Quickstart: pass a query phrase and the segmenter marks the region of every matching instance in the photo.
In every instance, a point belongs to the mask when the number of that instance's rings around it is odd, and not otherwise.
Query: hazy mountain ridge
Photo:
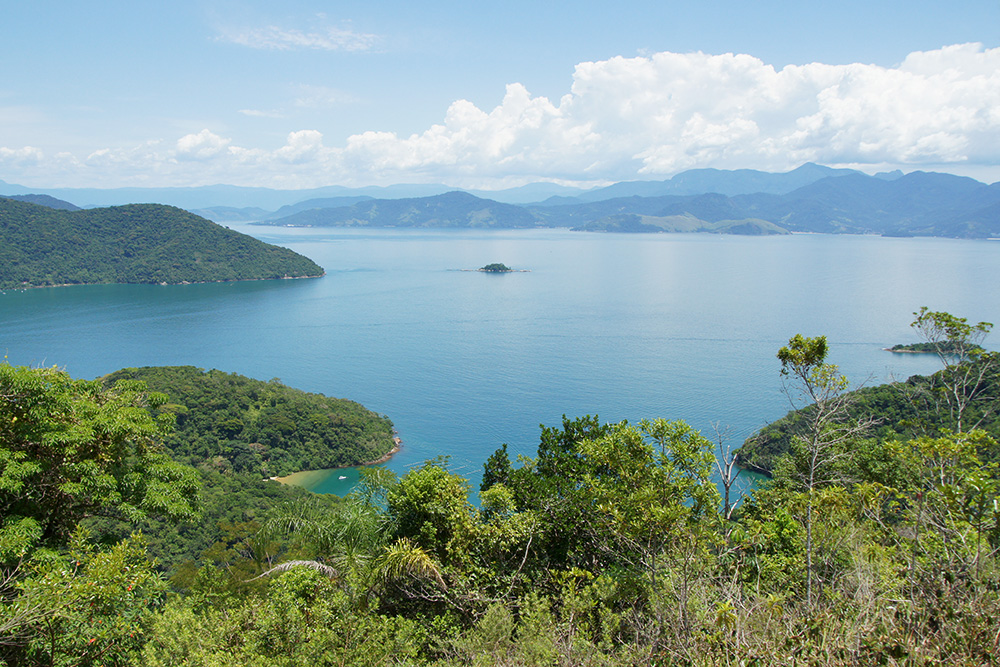
[[[537,219],[531,212],[522,207],[480,198],[465,192],[456,191],[430,197],[399,199],[370,199],[348,206],[333,208],[314,208],[264,223],[297,226],[353,226],[398,227],[475,228],[529,228],[537,226]]]
[[[353,189],[337,186],[304,191],[284,191],[226,186],[170,190],[202,198],[212,191],[229,196],[239,192],[256,198],[305,197],[270,212],[259,206],[215,206],[193,210],[218,222],[256,222],[292,226],[331,226],[483,228],[565,227],[588,231],[649,232],[703,231],[756,234],[794,232],[941,236],[965,238],[1000,237],[1000,182],[989,186],[970,178],[931,172],[889,172],[870,176],[856,170],[831,168],[809,163],[784,173],[738,170],[701,169],[686,171],[664,181],[623,182],[571,196],[562,194],[524,205],[498,201],[502,197],[512,200],[553,191],[573,193],[573,189],[544,182],[492,193],[450,190],[438,185],[404,185]],[[0,180],[0,192],[12,188]]]
[[[81,209],[70,202],[61,200],[45,194],[25,194],[23,195],[12,195],[3,197],[11,200],[36,204],[50,208],[55,209],[73,211]]]

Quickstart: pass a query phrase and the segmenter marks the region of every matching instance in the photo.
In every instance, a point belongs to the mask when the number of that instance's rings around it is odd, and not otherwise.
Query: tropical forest
[[[596,416],[569,418],[541,429],[536,456],[512,461],[504,444],[487,459],[476,504],[470,501],[470,484],[441,456],[400,475],[370,465],[347,497],[317,495],[269,478],[292,469],[365,463],[393,448],[392,422],[358,405],[240,376],[190,367],[126,369],[97,380],[76,380],[58,368],[0,365],[0,662],[6,665],[739,665],[796,664],[989,665],[998,651],[1000,604],[997,413],[998,357],[981,346],[993,325],[923,308],[911,326],[942,359],[937,374],[853,392],[830,358],[826,337],[793,336],[777,353],[775,370],[798,409],[737,447],[721,434],[702,435],[680,420],[604,423]],[[736,490],[744,466],[767,474],[746,492]]]

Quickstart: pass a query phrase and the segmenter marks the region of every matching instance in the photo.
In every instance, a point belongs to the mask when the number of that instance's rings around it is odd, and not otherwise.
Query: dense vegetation
[[[156,407],[156,414],[171,414],[177,425],[164,441],[176,460],[194,465],[207,464],[222,471],[250,472],[257,476],[279,476],[302,470],[314,470],[356,465],[380,459],[394,447],[391,420],[367,409],[355,402],[302,391],[286,386],[276,379],[267,382],[232,373],[184,366],[180,367],[151,367],[122,369],[105,377],[103,381],[109,386],[123,379],[142,381],[150,390],[168,395],[169,402]]]
[[[321,276],[324,270],[312,261],[288,249],[270,245],[215,224],[180,209],[161,205],[141,204],[98,209],[66,211],[0,197],[0,289],[54,285],[110,283],[164,283],[203,282]]]
[[[1000,354],[985,351],[980,343],[993,326],[989,323],[968,324],[965,319],[923,309],[915,314],[913,326],[928,340],[904,346],[908,350],[938,355],[944,368],[930,376],[913,376],[905,381],[858,389],[844,395],[844,409],[839,418],[845,422],[855,422],[867,415],[875,416],[868,432],[881,440],[891,439],[903,442],[922,436],[934,436],[942,431],[983,430],[995,439],[1000,439]],[[769,475],[780,458],[791,450],[793,441],[801,435],[815,415],[816,405],[810,404],[790,412],[784,417],[766,426],[747,440],[738,453],[741,465]],[[1000,461],[1000,451],[980,452],[986,459]]]
[[[181,519],[192,511],[183,484],[155,486],[167,474],[187,479],[178,463],[166,463],[149,439],[165,423],[146,410],[165,401],[130,379],[107,389],[93,383],[75,383],[57,372],[0,366],[0,569],[0,658],[12,665],[545,665],[759,665],[780,664],[977,665],[994,663],[1000,607],[1000,470],[983,458],[999,444],[972,424],[972,402],[953,389],[978,376],[979,357],[954,362],[943,379],[937,400],[924,408],[948,413],[955,428],[907,439],[878,437],[870,430],[879,414],[856,414],[846,381],[828,361],[826,339],[795,336],[777,354],[791,396],[815,406],[767,483],[739,501],[719,494],[713,472],[727,489],[737,473],[725,441],[710,442],[680,420],[604,423],[592,416],[543,427],[536,456],[512,463],[503,445],[486,462],[478,509],[468,502],[468,482],[449,471],[446,459],[432,460],[398,477],[382,467],[367,468],[357,490],[338,504],[306,499],[273,507],[266,517],[227,526],[228,534],[164,582],[140,536],[101,540],[73,524],[100,509],[138,522],[155,513]],[[921,310],[918,320],[976,333],[963,319]],[[53,492],[63,500],[33,514],[31,498]],[[167,468],[129,465],[143,451]],[[37,526],[60,526],[49,534]]]
[[[490,263],[480,268],[479,270],[485,272],[502,273],[507,272],[511,272],[514,270],[502,263]]]
[[[928,354],[935,354],[942,352],[949,354],[957,353],[957,350],[952,346],[945,345],[943,346],[927,342],[904,344],[897,344],[888,349],[893,352],[904,352]]]

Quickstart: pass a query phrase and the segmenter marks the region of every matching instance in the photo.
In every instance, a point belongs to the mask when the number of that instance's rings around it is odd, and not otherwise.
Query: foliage
[[[172,576],[181,591],[168,597],[139,536],[96,543],[79,527],[68,540],[44,542],[41,521],[28,515],[6,520],[0,536],[0,556],[16,564],[0,588],[0,658],[11,664],[232,665],[611,665],[752,665],[785,664],[975,665],[994,664],[1000,606],[1000,466],[987,456],[1000,448],[986,430],[938,430],[907,436],[895,431],[860,433],[886,403],[861,400],[827,360],[826,340],[796,336],[779,353],[791,398],[811,401],[768,483],[758,486],[730,516],[712,479],[715,445],[683,422],[660,419],[607,424],[589,416],[542,428],[536,456],[512,463],[504,445],[487,461],[478,509],[468,501],[468,481],[450,471],[443,457],[413,468],[401,477],[381,468],[366,469],[356,492],[337,502],[303,495],[287,503],[240,508],[250,498],[236,495],[241,475],[208,471],[232,484],[213,502],[221,506],[232,492],[232,520],[219,522],[225,536]],[[915,426],[951,413],[939,402],[911,400],[907,404]],[[29,460],[7,457],[2,479],[10,492]],[[42,396],[32,419],[42,421],[52,406]],[[116,507],[116,497],[101,497],[97,514]],[[139,424],[156,422],[139,407],[130,413]],[[222,415],[218,430],[237,431],[232,416]],[[61,433],[60,419],[52,419],[40,431]]]
[[[148,409],[163,403],[165,396],[147,392],[140,382],[124,381],[107,388],[97,381],[75,380],[59,369],[15,367],[0,363],[0,661],[21,665],[126,664],[139,648],[142,624],[164,589],[139,537],[132,536],[104,550],[89,541],[89,535],[77,525],[91,516],[133,523],[155,516],[176,520],[194,517],[197,488],[194,471],[171,460],[158,443],[170,421],[153,418]]]
[[[146,625],[163,599],[166,586],[148,558],[141,537],[134,535],[104,551],[89,543],[86,531],[79,531],[73,535],[67,555],[41,557],[32,561],[27,575],[16,584],[18,597],[0,609],[0,627],[7,622],[7,641],[0,641],[0,653],[11,665],[132,665],[143,645]]]
[[[288,249],[267,244],[174,207],[150,204],[139,204],[86,210],[66,211],[0,197],[0,289],[73,284],[120,283],[184,283],[322,276],[323,269],[310,260]]]
[[[141,380],[154,390],[169,395],[169,402],[154,407],[155,414],[174,418],[175,430],[165,436],[164,442],[176,458],[191,464],[226,471],[253,473],[258,476],[282,475],[302,470],[323,469],[354,465],[379,459],[394,447],[391,421],[352,401],[332,398],[287,387],[276,379],[266,382],[216,370],[205,371],[191,366],[130,368],[123,369],[104,377],[104,383],[113,383],[123,379]]]
[[[514,270],[502,263],[492,263],[484,266],[479,269],[480,271],[489,272],[510,272]]]
[[[181,518],[192,517],[197,488],[193,471],[172,461],[159,443],[170,421],[156,418],[148,411],[164,403],[165,395],[147,393],[141,383],[124,381],[107,388],[97,381],[74,380],[57,368],[16,367],[5,363],[0,365],[0,525],[0,531],[14,530],[33,539],[34,546],[61,544],[81,519],[93,515],[108,516],[135,522],[152,515]]]
[[[995,438],[1000,437],[1000,415],[997,400],[1000,395],[1000,375],[993,353],[987,353],[951,371],[945,369],[928,376],[913,376],[904,381],[849,391],[847,419],[856,419],[864,415],[875,415],[879,420],[872,425],[870,435],[880,440],[893,439],[904,441],[924,435],[933,435],[942,430],[960,430],[956,412],[952,410],[947,388],[958,373],[975,382],[961,391],[968,399],[961,409],[964,427],[971,425],[985,431]],[[815,409],[812,405],[807,405],[764,427],[745,442],[739,451],[740,464],[770,475],[779,457],[790,450],[793,438],[803,432]],[[1000,451],[988,450],[979,453],[992,461],[1000,456]]]

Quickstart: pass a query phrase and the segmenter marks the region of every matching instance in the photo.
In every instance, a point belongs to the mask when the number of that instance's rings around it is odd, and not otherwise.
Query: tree
[[[147,517],[188,518],[195,514],[197,479],[195,471],[170,460],[159,441],[171,422],[167,418],[155,420],[146,408],[166,401],[164,394],[147,394],[142,383],[122,382],[107,390],[97,381],[74,380],[57,368],[16,367],[0,363],[0,629],[0,664],[7,658],[11,664],[63,664],[120,663],[138,647],[134,637],[139,620],[163,588],[139,540],[128,538],[104,553],[88,545],[78,525],[82,519],[96,516],[117,518],[133,524]]]
[[[955,432],[962,433],[969,425],[965,423],[967,410],[973,402],[982,402],[990,397],[982,396],[982,388],[987,375],[995,370],[997,359],[996,353],[986,353],[981,345],[993,327],[993,323],[983,322],[973,325],[968,323],[966,319],[954,316],[946,312],[930,311],[925,307],[921,307],[911,325],[927,343],[932,345],[944,368],[940,376],[935,376],[940,382],[939,386],[932,385],[931,392],[943,398]],[[971,427],[976,428],[987,415],[983,414]]]
[[[474,512],[468,498],[468,481],[446,470],[443,460],[425,462],[422,467],[410,470],[387,493],[387,509],[395,537],[410,540],[437,557],[440,561],[449,564],[463,561],[467,556],[467,546],[472,537]]]
[[[62,546],[81,519],[91,516],[107,516],[135,522],[154,515],[180,520],[194,516],[198,489],[195,471],[170,460],[159,441],[170,426],[171,417],[154,419],[146,408],[167,401],[163,394],[146,394],[143,383],[121,382],[107,390],[97,381],[76,380],[57,368],[17,367],[0,363],[0,532],[16,524],[24,534],[31,534],[32,546]]]
[[[828,348],[826,336],[810,338],[797,334],[776,354],[782,365],[782,377],[795,379],[795,388],[785,385],[785,391],[794,407],[798,407],[804,402],[809,404],[807,427],[804,432],[793,437],[791,454],[781,476],[805,494],[806,568],[807,603],[813,605],[813,562],[814,552],[813,529],[815,502],[815,493],[820,487],[847,482],[843,467],[852,454],[849,444],[867,431],[875,422],[867,416],[851,420],[849,416],[850,394],[846,393],[848,382],[836,365],[826,363]]]
[[[732,488],[744,470],[736,464],[740,455],[733,449],[732,444],[726,442],[728,428],[724,429],[720,428],[719,424],[715,424],[714,429],[716,434],[715,467],[724,490],[723,501],[723,519],[729,522],[735,509],[736,503],[731,502],[731,494]]]

